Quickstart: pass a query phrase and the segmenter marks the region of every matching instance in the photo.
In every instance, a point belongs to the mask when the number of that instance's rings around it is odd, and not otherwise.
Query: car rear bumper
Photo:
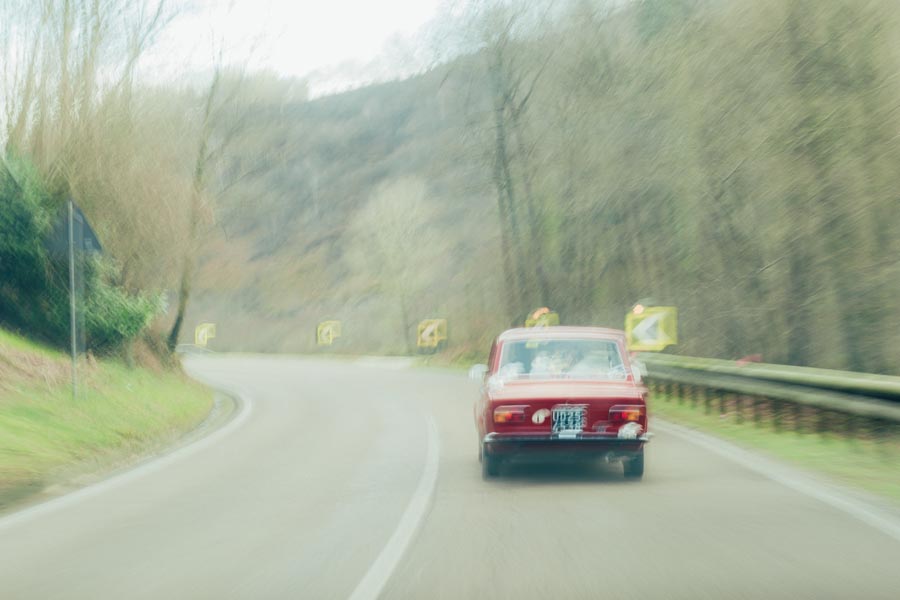
[[[547,434],[527,434],[489,433],[483,439],[483,451],[494,456],[510,457],[517,455],[561,457],[565,456],[589,458],[600,457],[609,459],[629,458],[641,452],[645,444],[653,434],[647,433],[632,439],[619,438],[612,434],[588,432],[580,432],[573,435]]]

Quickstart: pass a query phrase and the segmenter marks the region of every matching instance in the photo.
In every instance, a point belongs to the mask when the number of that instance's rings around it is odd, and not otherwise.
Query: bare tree
[[[434,227],[435,211],[428,201],[426,184],[418,178],[402,178],[381,184],[364,208],[357,214],[348,231],[348,257],[354,269],[367,273],[374,290],[386,295],[397,307],[397,322],[402,333],[406,352],[413,353],[413,333],[416,315],[413,311],[418,306],[417,299],[429,286],[446,282],[450,275],[445,260],[446,241],[441,239]]]
[[[527,22],[534,7],[524,3],[516,5],[503,2],[493,2],[476,8],[471,18],[471,27],[476,36],[478,52],[483,60],[491,105],[491,122],[493,129],[491,164],[500,220],[504,274],[508,287],[508,311],[511,317],[518,318],[531,308],[551,300],[550,284],[545,269],[540,218],[532,185],[533,165],[530,161],[530,146],[526,138],[525,123],[530,101],[549,59],[549,54],[538,65],[522,54],[527,46],[525,41],[534,33],[533,24]]]
[[[221,97],[222,79],[222,66],[218,63],[203,97],[203,108],[191,183],[187,236],[188,246],[182,260],[181,273],[179,281],[178,300],[174,322],[167,338],[168,348],[173,351],[178,342],[191,294],[196,261],[197,243],[197,236],[201,221],[203,203],[207,192],[209,171],[231,137],[227,136],[216,146],[214,141],[217,119],[220,115],[223,101]]]

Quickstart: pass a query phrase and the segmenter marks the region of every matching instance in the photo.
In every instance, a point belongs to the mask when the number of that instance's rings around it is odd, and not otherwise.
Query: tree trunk
[[[788,245],[788,275],[786,305],[785,311],[788,325],[787,356],[787,364],[804,365],[808,364],[811,322],[808,301],[810,297],[809,272],[810,262],[809,251],[804,239],[796,234]]]
[[[521,239],[516,211],[515,193],[509,163],[507,136],[502,104],[498,101],[495,107],[495,133],[494,180],[498,196],[498,211],[500,219],[503,248],[503,261],[508,290],[508,310],[510,318],[517,319],[525,310],[525,289],[528,279],[522,260]]]
[[[202,198],[205,187],[206,174],[209,157],[208,148],[212,130],[212,115],[215,98],[217,94],[220,81],[221,71],[217,67],[205,100],[204,118],[200,142],[196,159],[192,185],[191,203],[188,230],[188,245],[183,262],[179,290],[179,298],[175,321],[167,339],[167,345],[170,352],[174,350],[177,345],[192,290],[192,280],[195,268],[196,237],[199,224]]]
[[[400,304],[402,324],[402,331],[407,355],[414,355],[414,349],[410,337],[411,325],[407,299],[405,294],[400,294],[399,300]]]
[[[549,282],[544,267],[544,261],[542,249],[542,233],[538,219],[528,165],[522,163],[521,167],[524,203],[529,234],[529,259],[534,268],[535,279],[539,296],[537,304],[551,304],[552,300]],[[525,147],[523,139],[522,128],[518,115],[524,107],[520,105],[511,115],[512,132],[516,142],[521,162],[525,162]]]

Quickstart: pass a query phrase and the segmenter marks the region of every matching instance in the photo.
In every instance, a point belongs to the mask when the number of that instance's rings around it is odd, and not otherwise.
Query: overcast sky
[[[185,71],[202,71],[210,65],[215,52],[213,38],[223,40],[226,51],[225,61],[246,64],[253,69],[269,69],[286,76],[311,76],[314,93],[323,93],[388,77],[393,69],[399,69],[417,43],[424,26],[435,17],[445,0],[191,0],[193,8],[171,24],[148,59],[145,68],[152,70],[151,76],[172,76]]]

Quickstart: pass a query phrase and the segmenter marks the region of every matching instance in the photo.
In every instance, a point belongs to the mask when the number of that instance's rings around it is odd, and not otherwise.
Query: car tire
[[[499,476],[500,466],[500,459],[482,450],[482,475],[484,479],[493,478]]]
[[[623,461],[624,477],[628,479],[633,479],[638,480],[642,478],[644,471],[644,453],[642,449],[637,455],[630,459]]]

